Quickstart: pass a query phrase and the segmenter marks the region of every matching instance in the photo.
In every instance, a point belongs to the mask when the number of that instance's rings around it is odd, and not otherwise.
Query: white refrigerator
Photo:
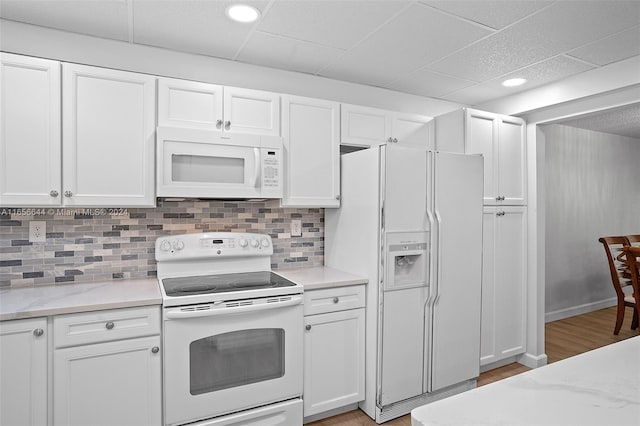
[[[483,157],[479,155],[445,153],[387,145],[344,154],[341,158],[341,208],[325,210],[325,265],[367,277],[366,323],[365,398],[359,407],[379,423],[406,414],[415,407],[474,387],[479,373],[482,248]]]

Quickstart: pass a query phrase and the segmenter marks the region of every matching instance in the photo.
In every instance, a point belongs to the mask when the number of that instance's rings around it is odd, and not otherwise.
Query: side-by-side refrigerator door
[[[427,327],[431,332],[431,348],[425,351],[425,391],[432,392],[477,377],[479,372],[481,292],[482,259],[483,183],[483,156],[445,153],[429,153],[432,166],[432,192],[429,198],[430,211],[433,215],[435,232],[432,230],[434,249],[434,281],[431,286],[431,295],[426,317]],[[430,351],[431,359],[427,359]]]

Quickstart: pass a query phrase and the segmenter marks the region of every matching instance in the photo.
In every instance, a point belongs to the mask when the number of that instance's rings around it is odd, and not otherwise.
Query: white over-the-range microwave
[[[158,197],[230,199],[255,199],[282,198],[282,158],[283,145],[281,137],[249,134],[222,134],[206,130],[172,127],[157,127],[156,176]]]

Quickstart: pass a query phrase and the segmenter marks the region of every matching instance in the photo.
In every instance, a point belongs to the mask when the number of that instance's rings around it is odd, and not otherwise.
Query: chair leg
[[[638,315],[638,311],[634,306],[632,322],[631,326],[631,330],[633,330],[639,327],[639,320]],[[639,332],[640,334],[640,329]]]
[[[622,325],[624,318],[624,313],[625,308],[624,301],[619,301],[617,307],[617,313],[615,326],[614,331],[614,335],[618,335]]]

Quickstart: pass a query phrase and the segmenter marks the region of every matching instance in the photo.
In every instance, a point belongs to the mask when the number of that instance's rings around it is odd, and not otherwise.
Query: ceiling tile
[[[640,139],[640,103],[636,103],[628,105],[588,114],[579,117],[557,122],[560,124],[595,131],[615,134]]]
[[[333,48],[260,32],[255,32],[238,55],[237,60],[249,63],[271,67],[309,73],[314,73],[343,54],[343,50]]]
[[[337,48],[350,48],[408,4],[407,1],[299,1],[276,0],[260,22],[258,29],[262,31]]]
[[[640,1],[590,1],[582,2],[560,1],[532,16],[473,45],[461,50],[439,62],[430,66],[432,70],[466,79],[480,82],[495,78],[528,65],[571,50],[637,24],[640,17]]]
[[[401,76],[413,71],[491,33],[488,29],[456,18],[432,8],[419,4],[414,4],[345,55],[340,61],[321,71],[323,75],[334,78],[380,85],[396,80]]]
[[[72,1],[3,0],[0,4],[0,17],[11,20],[78,33],[94,36],[125,41],[129,41],[128,10],[127,2],[120,0]]]
[[[517,1],[509,0],[487,1],[468,0],[448,1],[438,0],[440,1],[423,1],[421,2],[442,10],[487,26],[496,29],[500,29],[519,20],[536,11],[553,3],[552,1],[543,1],[525,0]]]
[[[556,57],[502,76],[499,78],[485,82],[451,93],[445,94],[440,98],[456,102],[463,102],[472,105],[481,101],[485,101],[511,95],[538,87],[594,68],[586,63],[561,55]],[[527,79],[527,84],[516,87],[505,87],[501,84],[505,79],[520,77]]]
[[[474,84],[473,82],[463,80],[435,73],[425,69],[421,69],[400,80],[394,82],[388,85],[389,88],[403,92],[429,97],[439,97],[444,94],[449,93]]]
[[[207,55],[224,58],[233,58],[253,28],[254,24],[244,24],[231,21],[225,14],[225,9],[233,1],[157,0],[135,0],[134,5],[134,41],[138,43],[187,52]],[[244,3],[252,5],[260,10],[264,10],[269,1],[248,1]]]
[[[594,64],[602,66],[640,54],[640,25],[630,29],[571,51],[570,50],[569,55]]]

